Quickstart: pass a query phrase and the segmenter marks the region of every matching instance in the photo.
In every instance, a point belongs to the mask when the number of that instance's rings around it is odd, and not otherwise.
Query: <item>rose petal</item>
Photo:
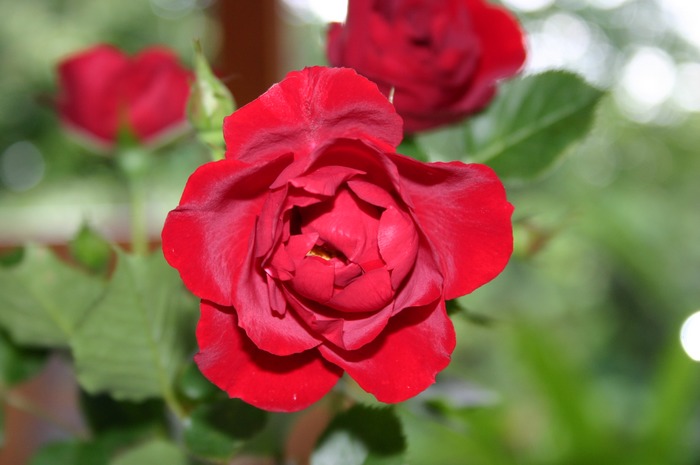
[[[162,233],[163,251],[167,262],[179,271],[182,279],[189,290],[199,297],[224,305],[232,305],[234,289],[247,253],[256,218],[262,207],[269,184],[282,167],[292,159],[289,155],[266,165],[250,166],[236,161],[224,160],[203,165],[194,172],[188,181],[178,207],[168,214]]]
[[[394,303],[390,302],[387,306],[370,314],[344,314],[303,299],[288,290],[286,294],[289,303],[314,331],[321,335],[330,343],[342,349],[349,350],[355,350],[374,340],[382,332],[394,311]]]
[[[465,2],[472,16],[476,19],[472,23],[476,33],[480,39],[482,51],[479,67],[473,78],[473,87],[475,92],[483,87],[495,85],[497,80],[512,76],[518,72],[525,62],[526,54],[524,42],[524,35],[516,19],[509,11],[502,7],[484,2],[473,2]]]
[[[224,309],[208,302],[202,302],[200,318],[197,329],[197,338],[200,350],[194,358],[202,373],[213,383],[227,392],[230,397],[239,398],[248,403],[264,410],[286,412],[298,411],[321,399],[336,383],[342,375],[342,370],[326,361],[314,350],[295,355],[280,357],[259,350],[237,326],[235,313],[225,313]]]
[[[121,86],[125,103],[128,111],[127,115],[130,128],[140,140],[145,141],[151,139],[176,126],[186,124],[186,109],[192,78],[192,73],[181,66],[176,56],[168,50],[160,47],[152,47],[143,51],[134,58],[129,68],[129,72],[122,76]]]
[[[411,199],[416,220],[429,240],[439,259],[445,280],[445,299],[451,299],[468,293],[496,277],[506,265],[512,252],[512,234],[511,215],[514,208],[507,201],[504,187],[494,172],[488,166],[476,164],[465,164],[458,162],[424,164],[401,155],[390,155],[402,176],[401,187],[403,194]]]
[[[258,99],[239,109],[224,120],[224,135],[227,147],[227,157],[254,163],[262,162],[275,157],[280,153],[292,151],[299,157],[306,156],[318,147],[338,138],[360,139],[390,149],[397,146],[402,138],[402,123],[390,102],[380,93],[375,84],[365,78],[359,77],[352,69],[311,67],[289,73],[279,84],[274,85]]]
[[[433,302],[442,297],[444,279],[439,270],[439,266],[431,248],[425,242],[424,238],[419,244],[414,268],[412,269],[405,282],[396,294],[396,300],[394,313],[398,313],[404,310],[413,307],[421,307]]]
[[[241,270],[234,295],[233,304],[237,311],[239,326],[244,329],[247,335],[258,348],[276,355],[285,356],[306,351],[315,347],[323,340],[311,333],[302,320],[293,312],[283,312],[275,311],[273,304],[269,300],[270,294],[268,287],[268,276],[261,268],[259,262],[254,256],[254,245],[251,244],[247,256],[241,266]]]
[[[324,259],[316,257],[309,257],[300,261],[295,271],[295,276],[291,282],[293,289],[303,296],[321,304],[323,304],[333,297],[335,274],[333,265],[329,263],[324,263]]]
[[[296,178],[291,180],[291,184],[308,192],[325,196],[333,196],[341,185],[350,178],[359,174],[364,174],[362,171],[342,166],[324,166],[305,176]]]
[[[352,262],[370,261],[379,258],[379,252],[376,244],[379,213],[377,208],[356,198],[346,189],[341,189],[332,200],[309,206],[301,210],[302,214],[301,230],[305,233],[312,232],[317,232],[324,243],[343,254]]]
[[[327,303],[328,306],[344,312],[362,313],[363,312],[373,312],[383,308],[392,300],[394,293],[391,284],[391,278],[389,273],[386,268],[378,268],[364,274],[347,285],[344,289],[337,292],[332,297]]]
[[[397,289],[402,280],[413,267],[418,249],[418,237],[413,223],[409,217],[392,206],[383,212],[379,222],[378,235],[378,245],[381,256],[391,273],[391,283],[393,288]]]
[[[365,390],[373,394],[379,401],[389,403],[401,402],[421,392],[434,382],[436,374],[447,366],[456,342],[453,326],[445,311],[444,301],[440,300],[428,306],[409,309],[392,318],[382,334],[372,342],[357,350],[345,351],[326,345],[319,346],[320,352],[326,359],[342,368]]]
[[[74,129],[89,137],[98,139],[104,144],[110,144],[115,140],[118,124],[118,105],[119,93],[114,90],[121,74],[129,65],[129,58],[116,48],[110,45],[98,45],[86,51],[69,57],[60,63],[58,70],[61,92],[58,103],[59,111],[64,122]]]

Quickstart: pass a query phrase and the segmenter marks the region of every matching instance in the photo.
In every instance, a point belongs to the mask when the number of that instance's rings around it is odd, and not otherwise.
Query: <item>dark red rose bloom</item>
[[[197,334],[200,350],[195,359],[203,374],[230,395],[267,410],[292,411],[307,407],[329,391],[344,371],[381,402],[400,402],[425,390],[448,363],[455,344],[455,332],[445,309],[445,300],[467,294],[500,274],[512,253],[511,205],[507,202],[504,188],[492,170],[480,164],[422,163],[395,152],[402,137],[401,119],[376,85],[349,69],[316,67],[294,72],[257,99],[224,119],[224,133],[228,149],[225,160],[202,165],[189,179],[178,207],[167,216],[162,236],[164,255],[191,291],[203,300]]]
[[[186,124],[186,106],[193,74],[180,65],[176,56],[170,51],[161,47],[148,48],[132,58],[110,45],[98,45],[67,58],[59,64],[58,69],[60,92],[58,100],[58,107],[62,120],[69,128],[101,146],[109,147],[113,146],[121,129],[126,129],[142,143],[148,143]]]
[[[522,32],[514,18],[503,8],[487,4],[484,0],[350,0],[346,24],[332,23],[328,32],[327,54],[331,65],[350,67],[377,83],[386,95],[394,88],[394,105],[404,120],[406,132],[410,133],[454,122],[485,107],[495,95],[497,80],[515,75],[524,63],[525,55]]]

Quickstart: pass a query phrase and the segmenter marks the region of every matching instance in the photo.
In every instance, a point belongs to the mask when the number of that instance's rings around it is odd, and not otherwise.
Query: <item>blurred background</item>
[[[430,410],[408,409],[402,414],[416,464],[648,464],[653,465],[700,464],[700,364],[700,318],[688,318],[700,308],[700,4],[695,0],[509,0],[501,2],[519,18],[527,34],[529,54],[525,74],[551,69],[570,69],[609,93],[600,105],[592,133],[538,182],[507,186],[510,200],[516,207],[516,251],[506,271],[495,281],[460,301],[467,310],[456,315],[459,346]],[[219,74],[232,89],[239,105],[250,101],[291,70],[324,62],[324,31],[329,21],[342,21],[347,3],[340,0],[30,0],[18,2],[1,1],[0,15],[0,249],[30,241],[57,245],[68,241],[85,221],[115,241],[126,239],[126,192],[105,158],[92,155],[63,133],[52,105],[56,89],[54,66],[59,59],[97,42],[111,42],[133,53],[156,42],[175,49],[187,65],[193,60],[193,39],[199,39]],[[162,166],[149,191],[150,230],[156,240],[166,213],[176,205],[186,178],[208,156],[196,140],[186,138],[160,152]],[[62,432],[39,421],[26,422],[10,407],[6,441],[0,463],[17,465],[25,459],[9,450],[62,436]],[[22,388],[59,406],[66,404],[51,368]],[[29,436],[18,439],[22,427]],[[441,448],[430,447],[440,437]],[[421,421],[427,414],[436,422]]]

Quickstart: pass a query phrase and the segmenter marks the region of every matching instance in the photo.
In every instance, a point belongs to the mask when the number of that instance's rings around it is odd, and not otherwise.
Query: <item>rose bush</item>
[[[394,88],[394,105],[405,122],[405,130],[410,133],[454,122],[485,107],[495,95],[497,81],[515,74],[521,67],[525,58],[522,32],[514,18],[501,7],[489,5],[482,0],[350,0],[346,24],[332,23],[328,31],[327,54],[331,65],[351,67],[377,83],[386,95]]]
[[[99,146],[110,147],[114,145],[121,130],[128,130],[140,143],[148,143],[186,124],[186,107],[193,73],[180,65],[176,56],[170,51],[161,47],[151,47],[131,58],[113,46],[101,44],[71,56],[62,61],[58,67],[59,86],[58,107],[62,121],[68,128]]]
[[[507,201],[504,188],[492,170],[483,165],[459,163],[421,163],[395,152],[402,137],[402,122],[391,104],[373,83],[349,69],[316,67],[294,72],[257,99],[225,118],[226,159],[201,166],[188,180],[178,207],[168,214],[162,234],[164,256],[178,270],[186,286],[202,300],[197,335],[200,350],[195,359],[203,374],[227,393],[266,410],[293,411],[309,406],[329,391],[344,372],[380,401],[392,403],[407,399],[428,387],[449,361],[456,337],[444,301],[466,294],[495,277],[505,266],[512,251],[511,206]]]

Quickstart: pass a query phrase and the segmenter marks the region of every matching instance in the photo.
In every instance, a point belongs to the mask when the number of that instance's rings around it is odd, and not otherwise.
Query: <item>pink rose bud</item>
[[[482,109],[493,99],[498,80],[513,76],[523,65],[525,58],[522,32],[516,20],[502,7],[490,5],[483,0],[349,0],[346,24],[332,23],[328,32],[327,55],[332,66],[351,67],[378,84],[386,96],[394,88],[394,106],[404,120],[406,133],[411,133],[455,122]]]
[[[131,58],[111,45],[98,45],[64,59],[58,66],[59,87],[58,108],[62,121],[67,128],[100,147],[111,148],[116,145],[120,136],[125,132],[140,143],[145,144],[151,143],[183,128],[186,123],[185,111],[192,79],[192,73],[180,65],[176,56],[170,51],[161,47],[151,47]]]
[[[381,402],[394,403],[415,396],[434,382],[436,374],[448,365],[455,343],[455,332],[444,302],[468,293],[499,275],[512,253],[511,207],[502,184],[491,169],[479,164],[447,163],[422,163],[395,152],[403,134],[401,118],[375,84],[350,69],[314,67],[292,73],[257,99],[225,118],[226,159],[201,166],[189,179],[178,207],[168,214],[162,234],[164,256],[179,272],[186,286],[202,300],[197,336],[200,350],[195,359],[203,375],[230,395],[269,411],[293,411],[305,408],[325,395],[345,372]]]

